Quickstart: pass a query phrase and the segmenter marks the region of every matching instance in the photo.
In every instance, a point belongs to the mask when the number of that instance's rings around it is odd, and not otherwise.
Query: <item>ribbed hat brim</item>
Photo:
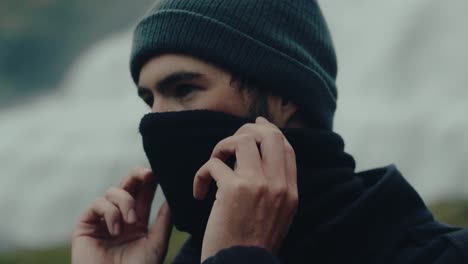
[[[226,24],[211,18],[192,12],[184,10],[162,10],[152,14],[141,21],[135,30],[130,66],[133,80],[138,83],[140,71],[146,62],[156,56],[167,53],[186,54],[200,58],[235,73],[241,73],[244,78],[254,81],[266,86],[273,91],[294,101],[302,111],[306,113],[309,119],[320,127],[331,129],[336,105],[335,81],[315,62],[308,66],[280,51],[245,34]],[[309,101],[310,97],[318,100]]]

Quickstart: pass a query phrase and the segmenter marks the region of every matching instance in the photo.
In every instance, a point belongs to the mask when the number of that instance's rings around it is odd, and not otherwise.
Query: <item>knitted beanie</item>
[[[130,65],[133,81],[138,84],[141,68],[152,58],[164,53],[187,54],[209,62],[252,82],[260,84],[274,93],[282,96],[297,104],[299,109],[311,126],[332,129],[337,95],[335,81],[337,72],[336,57],[328,28],[318,4],[315,0],[158,0],[137,26],[134,33]]]

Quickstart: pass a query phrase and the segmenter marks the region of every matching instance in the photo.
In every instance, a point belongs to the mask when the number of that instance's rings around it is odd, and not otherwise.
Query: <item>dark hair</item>
[[[245,78],[238,74],[232,74],[230,84],[234,87],[240,91],[247,91],[251,97],[251,102],[249,106],[249,118],[255,118],[261,115],[271,121],[271,114],[269,110],[268,101],[268,96],[274,94],[268,89],[267,89],[262,85],[251,80]],[[299,110],[292,116],[293,119],[296,118],[304,121],[304,126],[309,127],[309,123],[303,120],[303,116]]]
[[[271,115],[269,109],[268,102],[267,98],[271,93],[260,85],[244,78],[239,75],[232,74],[230,84],[234,87],[240,91],[247,91],[249,94],[251,99],[248,111],[248,117],[253,118],[260,116],[267,118],[269,120],[271,120]]]

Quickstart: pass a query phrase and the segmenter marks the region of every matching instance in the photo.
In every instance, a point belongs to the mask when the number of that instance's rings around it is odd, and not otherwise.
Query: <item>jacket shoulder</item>
[[[468,229],[452,227],[435,221],[431,221],[422,225],[409,229],[407,239],[401,243],[394,260],[392,263],[419,263],[442,264],[464,264],[468,263]]]

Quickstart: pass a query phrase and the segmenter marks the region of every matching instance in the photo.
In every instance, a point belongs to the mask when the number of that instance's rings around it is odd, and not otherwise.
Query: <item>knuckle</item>
[[[209,162],[213,165],[217,165],[223,162],[218,158],[214,157],[210,159]]]
[[[129,194],[127,192],[123,192],[122,198],[122,202],[126,207],[133,208],[135,204],[135,201],[133,197]]]
[[[256,127],[256,125],[252,123],[248,123],[242,126],[238,129],[237,133],[244,133],[254,130]]]
[[[271,199],[271,204],[274,209],[277,210],[283,210],[284,206],[284,205],[286,202],[282,199],[273,199],[272,201]]]
[[[120,186],[123,186],[128,183],[131,182],[134,177],[134,175],[132,171],[129,171],[127,175],[124,177],[123,178],[120,183]]]
[[[118,219],[120,215],[120,211],[115,207],[109,207],[107,208],[106,209],[104,215],[108,218],[113,220]]]
[[[138,176],[138,167],[136,167],[131,169],[130,169],[127,175],[128,178],[131,178],[136,176],[137,174]]]
[[[261,181],[260,182],[256,184],[254,189],[255,193],[256,193],[260,196],[264,196],[265,195],[270,191],[268,186],[265,182]]]
[[[213,169],[220,165],[221,160],[217,158],[211,158],[211,160],[210,158],[206,164],[207,167]]]
[[[292,146],[288,143],[289,144],[285,144],[285,151],[286,153],[291,155],[294,156],[295,156],[295,152]]]
[[[140,166],[132,168],[129,172],[128,175],[129,178],[140,178],[144,176],[148,170],[147,168]]]
[[[269,136],[270,136],[276,141],[280,141],[280,142],[284,140],[284,136],[282,132],[280,130],[276,129],[271,129],[269,132]]]
[[[219,141],[212,150],[211,157],[223,157],[226,155],[225,150],[225,149],[229,149],[232,144],[234,139],[233,136],[230,136]]]
[[[246,194],[250,192],[250,188],[249,184],[245,181],[237,180],[232,183],[232,191],[235,193],[242,195]]]
[[[92,209],[93,208],[95,209],[104,208],[107,202],[107,199],[104,197],[96,197],[92,205]]]
[[[248,134],[240,134],[238,137],[238,142],[239,144],[243,144],[244,145],[249,144],[253,142],[255,142],[255,138],[252,135]]]
[[[282,185],[277,187],[276,187],[272,190],[272,194],[275,198],[279,199],[283,199],[283,198],[287,197],[288,191],[286,186]]]
[[[104,195],[104,197],[106,200],[110,200],[114,197],[116,192],[116,188],[115,187],[111,187],[108,189],[107,190]]]
[[[286,189],[281,187],[278,187],[270,191],[269,196],[270,194],[270,199],[276,204],[281,205],[279,204],[283,204],[283,202],[287,202],[288,198]]]
[[[108,189],[109,190],[105,193],[104,197],[106,200],[121,205],[121,204],[125,206],[125,205],[132,206],[134,202],[134,200],[132,196],[126,191],[122,189],[114,187],[112,187]]]
[[[229,142],[229,137],[227,138],[225,138],[221,140],[217,143],[216,144],[214,147],[212,152],[214,153],[216,152],[225,145]]]
[[[149,168],[141,167],[136,167],[132,169],[131,169],[125,177],[121,180],[120,185],[120,186],[124,186],[132,182],[136,181],[140,181],[140,182],[145,180],[145,178],[151,170]]]
[[[231,137],[226,137],[228,138],[225,138],[221,140],[215,145],[214,149],[216,149],[220,148],[220,147],[225,145],[229,142],[230,138]]]
[[[291,194],[289,197],[289,202],[292,207],[297,207],[299,203],[299,198],[297,193],[293,193],[295,194]]]
[[[246,187],[244,183],[241,181],[234,181],[232,184],[232,189],[236,192],[240,192],[244,191]]]

